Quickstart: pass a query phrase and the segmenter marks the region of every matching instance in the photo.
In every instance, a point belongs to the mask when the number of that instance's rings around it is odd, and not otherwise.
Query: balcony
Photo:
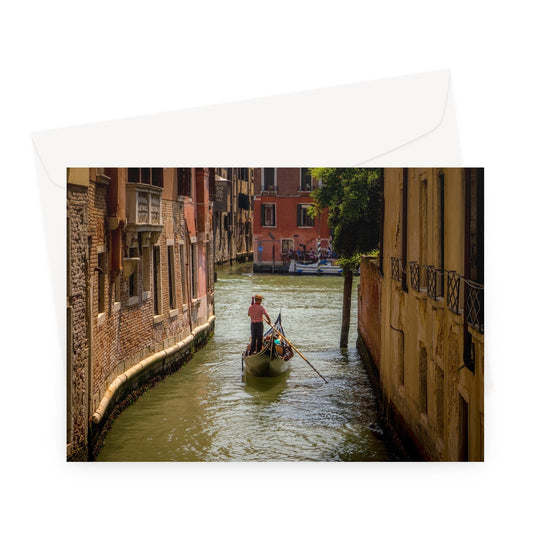
[[[162,189],[156,186],[140,183],[126,183],[126,207],[127,225],[126,230],[129,232],[155,232],[160,233],[163,227],[161,217],[161,207]]]
[[[442,269],[432,266],[427,266],[427,274],[428,294],[430,298],[436,301],[443,296],[443,288],[444,274]]]
[[[410,276],[411,286],[416,292],[420,292],[420,277],[421,271],[419,263],[416,261],[410,261]]]
[[[447,304],[448,308],[456,314],[460,315],[460,302],[461,276],[454,271],[447,271]]]
[[[261,186],[261,187],[260,191],[261,195],[277,195],[278,191],[278,186],[272,185],[268,186]]]
[[[469,325],[476,329],[479,333],[484,334],[484,286],[478,283],[466,279],[464,282],[466,306],[466,319]]]
[[[401,275],[400,258],[396,257],[391,257],[391,278],[397,281],[401,281]]]

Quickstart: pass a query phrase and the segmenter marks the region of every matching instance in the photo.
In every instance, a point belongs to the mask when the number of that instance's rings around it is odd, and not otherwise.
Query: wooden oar
[[[274,331],[281,337],[300,355],[323,380],[327,383],[327,381],[315,368],[298,349],[279,331],[270,323],[265,320],[267,319],[264,319],[265,321],[272,329]]]

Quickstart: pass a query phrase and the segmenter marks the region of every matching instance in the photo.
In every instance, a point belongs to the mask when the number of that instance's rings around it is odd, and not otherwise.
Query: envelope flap
[[[436,129],[444,118],[450,84],[450,75],[447,70],[382,80],[206,107],[35,133],[33,139],[37,153],[50,179],[60,186],[65,186],[65,167],[71,166],[356,166],[422,137]]]

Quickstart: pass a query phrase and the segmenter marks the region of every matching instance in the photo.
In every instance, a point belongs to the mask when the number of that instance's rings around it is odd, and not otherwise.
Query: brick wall
[[[130,298],[129,279],[123,271],[117,274],[111,268],[111,235],[107,204],[112,178],[97,174],[96,169],[80,169],[85,178],[82,185],[69,181],[67,192],[67,210],[69,233],[69,281],[67,309],[68,323],[68,427],[68,441],[67,454],[70,460],[87,458],[89,440],[101,432],[103,425],[89,427],[89,419],[98,407],[108,387],[114,379],[150,355],[170,348],[191,334],[191,321],[189,317],[188,294],[182,294],[182,277],[189,274],[181,272],[180,244],[184,244],[186,251],[190,241],[184,217],[184,207],[187,202],[180,198],[173,200],[164,195],[161,204],[162,230],[160,225],[120,227],[114,231],[120,235],[124,256],[128,257],[129,248],[133,248],[134,257],[141,257],[136,267],[136,296]],[[213,251],[206,241],[213,242],[208,211],[203,220],[206,233],[198,234],[198,299],[192,305],[192,327],[207,324],[213,309],[213,296],[206,290],[213,287],[213,269],[208,267],[213,262]],[[160,249],[160,267],[159,271],[161,303],[160,314],[154,316],[153,251],[155,245]],[[168,246],[174,246],[175,306],[170,310],[170,294]],[[185,347],[172,360],[161,365],[161,370],[178,369],[180,361],[189,356],[191,348]],[[194,218],[196,205],[187,205],[189,218],[189,228],[196,237]],[[143,250],[149,249],[149,268],[143,267]],[[160,370],[158,366],[145,373],[152,378]],[[99,309],[99,281],[103,288],[100,297]],[[211,335],[213,321],[205,335]],[[203,339],[195,339],[195,345],[202,343]]]
[[[87,299],[86,286],[87,230],[88,213],[87,204],[87,188],[82,186],[69,185],[67,191],[67,214],[69,222],[69,232],[68,243],[70,251],[70,269],[68,273],[70,289],[67,295],[67,316],[70,316],[70,336],[67,340],[70,371],[68,375],[71,399],[67,406],[68,426],[72,427],[71,433],[68,440],[71,448],[75,451],[85,446],[87,435],[88,400],[87,396],[88,374],[88,341],[86,313]]]
[[[153,262],[152,247],[150,247],[150,272],[142,272],[142,261],[138,268],[137,285],[138,302],[129,304],[129,281],[122,273],[117,277],[121,287],[119,307],[114,305],[114,280],[106,272],[106,292],[105,317],[99,319],[97,310],[93,304],[93,321],[96,325],[94,331],[93,354],[93,373],[94,395],[92,409],[96,408],[107,387],[112,380],[125,370],[151,354],[167,348],[185,338],[190,332],[188,317],[182,308],[187,296],[181,294],[181,277],[179,253],[179,244],[183,239],[183,211],[177,202],[163,200],[162,205],[163,230],[155,244],[160,250],[161,318],[154,320],[153,290],[147,295],[143,290],[143,276],[150,276],[150,286],[153,287]],[[173,241],[176,296],[176,305],[174,313],[170,313],[169,298],[168,254],[167,241]],[[93,208],[94,218],[97,222],[93,229],[98,236],[103,225],[102,217],[105,212],[101,201],[106,197],[96,188]],[[97,265],[97,246],[93,246],[92,264]],[[93,287],[93,301],[97,301],[96,281]],[[97,239],[98,246],[104,245],[107,250],[107,242]],[[126,250],[126,235],[124,235],[124,249]]]
[[[377,261],[373,258],[367,257],[363,257],[360,269],[361,274],[360,279],[358,305],[358,326],[359,332],[377,368],[379,368],[381,349],[381,327],[380,323],[381,311],[381,275],[379,271]]]

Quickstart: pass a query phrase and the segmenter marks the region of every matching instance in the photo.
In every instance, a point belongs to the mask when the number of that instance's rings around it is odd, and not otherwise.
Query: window
[[[130,183],[140,183],[157,186],[158,187],[163,188],[163,168],[128,168],[128,174],[127,181]]]
[[[143,290],[145,293],[149,293],[151,288],[150,269],[150,248],[151,247],[147,246],[142,248],[142,274]]]
[[[309,204],[299,204],[297,211],[297,225],[300,227],[313,227],[314,223],[313,219],[308,215],[308,209],[312,206]]]
[[[271,190],[275,190],[275,184],[276,186],[275,180],[275,168],[264,168],[263,171],[263,177],[262,189],[265,191]]]
[[[423,176],[420,181],[419,192],[420,195],[419,200],[419,242],[418,265],[427,265],[428,235],[428,187],[427,178]],[[423,287],[427,287],[427,282],[424,275],[425,271],[425,268],[419,268],[418,291]],[[441,277],[442,281],[444,279],[442,275]]]
[[[407,259],[408,241],[407,243],[408,235],[408,169],[404,167],[402,178],[402,208],[401,225],[402,229],[401,240],[401,244],[402,248],[401,252],[402,284],[402,289],[406,292],[408,291],[407,278]]]
[[[190,265],[191,267],[190,272],[191,278],[192,298],[195,299],[198,297],[197,292],[198,294],[197,286],[198,282],[197,277],[197,247],[196,243],[191,243],[191,258]]]
[[[460,393],[459,396],[459,438],[458,461],[469,461],[469,434],[468,430],[469,426],[468,403]]]
[[[396,345],[398,356],[398,366],[397,371],[398,383],[402,388],[405,384],[405,355],[404,351],[405,345],[404,338],[404,334],[403,330],[394,328],[391,324],[391,329],[397,332],[396,341]]]
[[[309,172],[309,168],[301,168],[300,171],[300,185],[299,189],[302,191],[310,191],[312,188],[312,178]]]
[[[160,279],[161,281],[160,272],[160,246],[153,246],[153,281],[154,285],[153,290],[153,303],[154,315],[162,315],[161,306],[161,294]]]
[[[438,265],[443,271],[445,267],[445,194],[445,178],[442,172],[438,174],[438,189],[437,193],[438,209],[438,214],[437,212],[439,229],[438,238]],[[444,294],[444,276],[441,275],[442,281],[439,285],[440,294]]]
[[[174,255],[174,245],[169,245],[171,246],[167,246],[168,268],[168,277],[169,299],[169,305],[170,309],[176,309],[176,291],[175,278]]]
[[[276,227],[276,204],[261,204],[261,225],[268,227]]]
[[[179,248],[180,263],[181,281],[182,303],[183,303],[188,301],[187,294],[187,276],[186,263],[187,265],[185,254],[185,246],[180,243]]]
[[[115,304],[120,303],[121,299],[121,279],[120,275],[116,275],[114,285],[114,302]]]
[[[98,281],[97,279],[98,287],[98,313],[105,313],[105,253],[98,253],[98,269],[97,267],[98,274]]]
[[[192,175],[191,168],[177,168],[178,188],[178,196],[192,196],[192,189],[191,185]]]
[[[281,248],[282,254],[288,254],[288,253],[293,251],[294,249],[294,240],[292,239],[281,239]]]
[[[422,348],[419,355],[419,394],[420,410],[422,414],[427,414],[428,408],[428,404],[427,399],[428,395],[427,378],[428,369],[427,367],[428,359],[426,350]]]
[[[138,297],[138,270],[136,266],[128,279],[129,283],[129,298]],[[133,258],[137,257],[137,250],[136,246],[129,249],[129,258]]]
[[[443,436],[444,430],[444,372],[438,365],[436,368],[436,378],[437,414],[437,424],[439,435]]]

